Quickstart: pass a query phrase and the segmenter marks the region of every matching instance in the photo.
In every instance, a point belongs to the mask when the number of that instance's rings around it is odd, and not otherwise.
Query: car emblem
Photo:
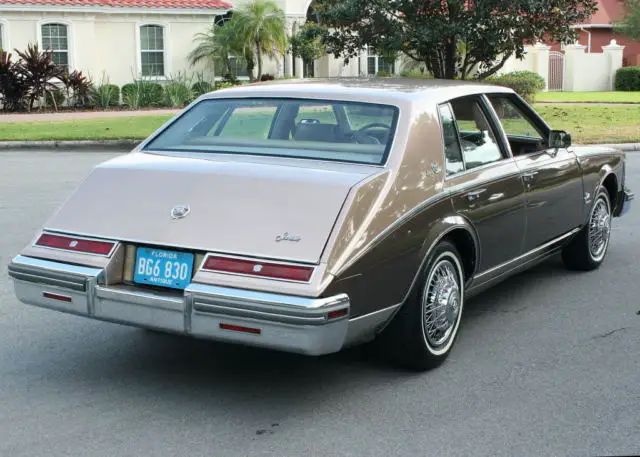
[[[69,243],[69,247],[74,248],[78,245],[78,241],[76,240],[74,240]]]
[[[275,239],[276,242],[287,241],[293,242],[297,242],[301,240],[301,238],[302,237],[289,235],[286,231],[285,233],[281,235],[277,235]]]
[[[258,273],[260,273],[261,272],[263,268],[262,265],[259,264],[255,264],[253,268],[253,272]]]
[[[171,210],[171,215],[172,219],[180,219],[186,217],[190,212],[190,207],[187,205],[175,205]]]

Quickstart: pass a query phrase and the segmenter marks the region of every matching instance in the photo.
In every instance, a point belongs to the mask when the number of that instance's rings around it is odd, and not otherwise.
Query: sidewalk
[[[179,109],[146,109],[141,110],[131,110],[91,111],[40,113],[22,113],[0,114],[0,123],[39,122],[62,121],[81,119],[104,118],[141,116],[158,115],[175,114],[179,112]]]

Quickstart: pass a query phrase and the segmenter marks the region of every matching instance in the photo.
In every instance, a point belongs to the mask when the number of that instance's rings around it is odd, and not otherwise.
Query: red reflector
[[[248,333],[255,334],[261,334],[261,329],[241,326],[221,323],[219,325],[220,329],[235,331]]]
[[[313,267],[296,266],[262,262],[258,261],[213,256],[209,256],[202,268],[206,270],[245,274],[255,276],[282,279],[298,281],[309,281],[313,271]]]
[[[60,301],[68,302],[72,302],[72,298],[68,296],[47,292],[43,292],[43,297]]]
[[[347,314],[347,309],[342,309],[340,310],[330,311],[328,314],[328,318],[329,320],[334,319],[348,315]]]
[[[35,245],[71,251],[87,253],[99,255],[108,255],[111,251],[115,243],[110,242],[82,239],[65,236],[48,234],[44,234],[36,241]]]

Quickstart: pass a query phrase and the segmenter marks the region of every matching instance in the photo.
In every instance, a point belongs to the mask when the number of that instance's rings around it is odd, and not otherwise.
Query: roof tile
[[[51,5],[55,6],[92,7],[136,8],[158,8],[181,9],[230,9],[232,4],[223,0],[0,0],[0,5],[4,4],[21,5]]]

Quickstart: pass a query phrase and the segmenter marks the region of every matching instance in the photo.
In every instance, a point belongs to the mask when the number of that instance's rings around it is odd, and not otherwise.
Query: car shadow
[[[312,357],[183,337],[97,322],[98,331],[109,334],[107,343],[98,350],[86,350],[73,354],[66,354],[61,350],[56,355],[56,363],[47,365],[40,374],[68,385],[76,383],[80,388],[88,382],[125,392],[161,389],[177,402],[186,405],[210,401],[212,406],[223,399],[227,402],[253,400],[265,406],[275,404],[280,408],[293,401],[299,405],[317,403],[329,397],[337,399],[348,396],[364,386],[371,388],[426,375],[394,367],[379,355],[376,344],[366,344],[326,356]],[[470,300],[466,307],[464,328],[483,326],[485,320],[494,319],[496,313],[518,312],[521,306],[518,296],[530,287],[543,287],[559,275],[567,274],[557,260],[550,260],[526,272],[517,275]],[[456,369],[453,364],[445,364],[442,368],[431,372],[430,383],[447,382],[447,374]],[[91,340],[91,331],[87,329],[87,339]]]

